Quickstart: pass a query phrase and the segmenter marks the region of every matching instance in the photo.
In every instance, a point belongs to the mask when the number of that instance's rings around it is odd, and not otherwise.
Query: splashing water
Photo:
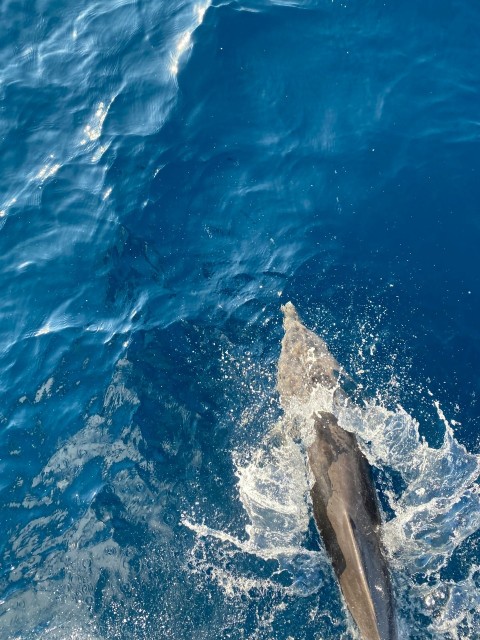
[[[185,519],[183,523],[196,532],[198,545],[203,547],[204,567],[214,567],[215,580],[230,594],[252,589],[252,580],[247,581],[238,568],[233,572],[231,562],[220,559],[228,546],[227,555],[248,554],[266,560],[274,560],[277,568],[263,584],[263,589],[279,589],[275,577],[283,572],[290,575],[290,579],[280,587],[284,593],[304,597],[317,593],[320,599],[330,570],[323,548],[317,551],[308,548],[309,506],[309,491],[312,481],[305,460],[305,450],[312,438],[312,415],[314,411],[332,411],[344,428],[356,434],[362,449],[379,476],[378,487],[392,516],[384,524],[383,537],[396,588],[400,619],[401,637],[433,637],[447,640],[471,637],[478,625],[479,598],[478,593],[479,567],[471,567],[467,578],[455,582],[443,577],[442,570],[448,567],[452,557],[466,539],[480,529],[480,456],[470,453],[457,440],[438,403],[433,403],[445,428],[443,444],[437,449],[430,446],[419,434],[419,422],[398,405],[395,410],[386,409],[388,399],[363,402],[363,407],[350,402],[341,402],[335,390],[319,386],[314,389],[308,402],[290,406],[289,415],[272,427],[260,444],[235,455],[238,495],[249,521],[245,528],[245,540]],[[208,555],[205,550],[213,538],[224,549]],[[426,629],[425,616],[430,620]]]

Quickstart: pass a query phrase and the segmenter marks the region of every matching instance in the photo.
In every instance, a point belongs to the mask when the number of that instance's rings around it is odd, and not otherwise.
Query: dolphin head
[[[288,302],[280,308],[284,315],[283,325],[285,330],[285,334],[282,341],[281,353],[278,365],[277,386],[284,408],[293,401],[307,402],[314,388],[321,386],[328,389],[336,389],[339,384],[338,380],[342,370],[339,364],[329,351],[324,341],[318,336],[303,325],[292,302]]]

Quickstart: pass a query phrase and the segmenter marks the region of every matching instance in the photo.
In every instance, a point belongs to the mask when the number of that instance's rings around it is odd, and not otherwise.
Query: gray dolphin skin
[[[335,572],[346,604],[360,632],[362,640],[397,640],[398,636],[392,587],[380,537],[381,517],[369,465],[358,446],[355,435],[342,429],[333,413],[329,411],[320,411],[313,414],[314,438],[308,449],[308,459],[315,481],[311,490],[314,518]],[[287,414],[294,406],[308,401],[314,388],[320,386],[332,391],[338,389],[345,374],[322,339],[302,324],[291,302],[283,306],[285,332],[279,362],[277,383],[282,405]],[[347,394],[340,390],[340,399],[347,401]]]

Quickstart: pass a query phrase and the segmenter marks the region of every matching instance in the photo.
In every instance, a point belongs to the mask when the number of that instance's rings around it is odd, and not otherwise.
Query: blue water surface
[[[238,495],[239,469],[281,414],[274,384],[282,334],[280,305],[292,299],[308,326],[322,334],[337,358],[363,385],[365,396],[394,412],[399,405],[419,422],[419,433],[433,449],[443,446],[447,420],[453,433],[451,469],[460,457],[469,465],[480,452],[480,272],[478,259],[480,239],[480,4],[466,1],[240,0],[236,2],[177,0],[4,1],[0,9],[0,354],[1,358],[0,459],[0,640],[192,638],[303,640],[355,637],[333,577],[326,569],[316,588],[300,569],[280,570],[277,562],[199,536],[194,521],[244,541],[249,518]],[[453,545],[423,537],[442,561],[415,567],[398,555],[393,563],[402,638],[480,639],[477,601],[480,530],[461,515],[451,521],[451,540],[458,527],[470,533]],[[406,489],[388,461],[374,470],[387,518],[403,516],[387,498]],[[311,523],[303,545],[312,552],[321,546]],[[458,507],[478,494],[478,477],[458,499]],[[418,593],[431,585],[437,595],[423,598]]]

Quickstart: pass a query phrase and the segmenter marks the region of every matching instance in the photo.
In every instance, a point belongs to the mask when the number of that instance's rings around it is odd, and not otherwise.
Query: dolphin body
[[[334,415],[335,403],[350,401],[340,385],[349,378],[329,351],[324,341],[302,324],[292,303],[283,306],[285,332],[278,367],[277,385],[285,413],[295,414],[295,410],[308,403],[315,389],[321,387],[329,392],[333,402],[327,411],[315,411],[313,415],[313,440],[308,446],[308,460],[315,481],[310,493],[315,521],[331,561],[347,606],[360,632],[362,640],[397,640],[398,636],[391,583],[380,536],[381,516],[368,462],[358,447],[355,435],[342,429]]]

